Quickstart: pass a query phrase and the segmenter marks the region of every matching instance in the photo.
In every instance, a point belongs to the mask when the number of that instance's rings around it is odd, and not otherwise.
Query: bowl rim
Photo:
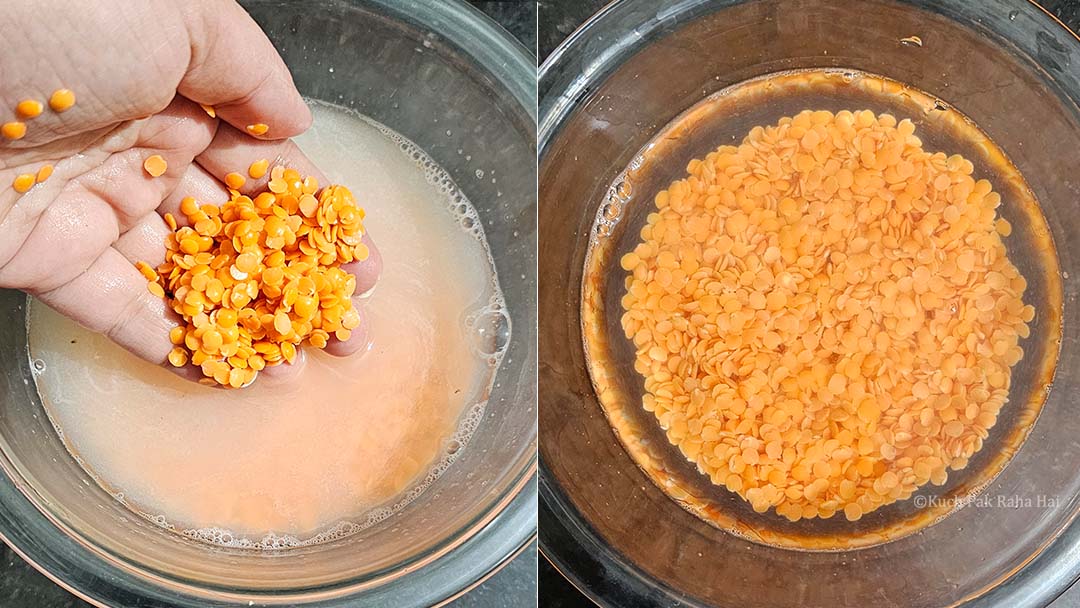
[[[224,592],[213,587],[209,598],[206,590],[186,581],[176,581],[118,559],[87,542],[67,526],[37,505],[42,498],[26,483],[6,453],[0,453],[0,539],[33,568],[76,597],[101,608],[131,605],[150,599],[157,605],[208,608],[259,605],[281,605],[332,608],[355,605],[359,595],[381,583],[382,600],[398,606],[403,595],[410,595],[417,605],[443,606],[490,578],[537,538],[537,452],[520,460],[520,470],[485,512],[423,558],[368,579],[339,583],[326,590],[303,590],[274,595],[263,592]],[[337,0],[350,6],[371,6],[395,18],[418,22],[433,28],[494,76],[535,123],[537,114],[536,67],[534,55],[495,21],[463,0]],[[53,544],[38,543],[30,531],[36,527],[61,528],[61,538]],[[80,568],[79,563],[94,562],[101,568],[97,573]],[[451,573],[449,563],[456,564],[458,572]],[[419,21],[420,14],[428,15],[427,21]]]
[[[567,493],[555,479],[541,455],[539,459],[539,551],[561,576],[593,603],[604,608],[676,602],[680,605],[706,608],[697,601],[666,585],[625,558],[604,540],[575,507]],[[542,164],[549,144],[556,139],[561,128],[574,111],[619,63],[635,50],[634,42],[663,27],[662,18],[651,22],[647,28],[635,29],[630,40],[607,40],[600,56],[585,61],[585,49],[605,24],[616,19],[630,5],[643,0],[610,0],[569,35],[545,58],[538,71],[539,110],[538,127],[538,169]],[[1052,536],[1019,569],[1001,575],[996,585],[956,602],[953,606],[1009,606],[1017,608],[1033,608],[1047,605],[1080,579],[1080,524],[1074,517]],[[654,7],[656,14],[674,14],[711,2],[715,11],[751,0],[665,0]],[[1002,0],[1020,6],[1030,6],[1060,29],[1080,47],[1080,36],[1035,0]],[[936,0],[933,4],[979,13],[985,10],[977,3],[968,3],[963,0]],[[560,72],[576,63],[577,67],[568,83],[560,79]],[[924,0],[897,0],[904,4],[925,4]],[[1075,92],[1080,110],[1080,89]]]

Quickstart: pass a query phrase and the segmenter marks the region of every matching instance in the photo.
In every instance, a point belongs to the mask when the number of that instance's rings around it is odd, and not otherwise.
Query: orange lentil
[[[68,89],[58,89],[52,93],[48,102],[51,109],[56,112],[61,113],[71,108],[76,102],[76,98],[74,92]]]
[[[54,169],[53,165],[49,164],[46,164],[39,168],[36,177],[36,182],[41,183],[47,180],[52,174]]]
[[[283,342],[280,347],[283,359],[289,363],[295,362],[296,352],[297,352],[295,347],[292,343],[288,342]]]
[[[972,164],[962,157],[924,151],[911,122],[869,112],[803,112],[752,130],[738,147],[726,145],[688,164],[689,175],[658,194],[637,246],[618,260],[627,275],[621,324],[636,349],[635,369],[645,377],[642,406],[653,414],[671,442],[715,482],[742,496],[757,513],[771,509],[790,520],[842,514],[852,522],[888,503],[906,499],[925,483],[942,484],[977,452],[1008,396],[1011,369],[1024,355],[1019,343],[1037,312],[1022,300],[1026,282],[1008,258],[1003,240],[1013,228],[994,211],[1001,201],[987,180],[974,180]]]
[[[249,385],[263,368],[297,360],[297,349],[305,344],[324,349],[331,335],[344,341],[361,322],[351,300],[357,283],[340,265],[365,259],[369,252],[362,242],[364,213],[346,187],[332,185],[319,190],[317,180],[301,177],[297,171],[278,166],[270,171],[282,191],[257,193],[254,199],[231,189],[229,200],[220,205],[199,205],[192,196],[182,199],[180,207],[190,226],[177,227],[175,217],[165,216],[171,232],[166,240],[167,256],[149,285],[152,292],[160,292],[183,323],[170,332],[170,341],[185,353],[183,361],[199,367],[206,383],[238,388]],[[299,200],[314,199],[316,206],[311,215],[300,215]]]
[[[216,111],[214,107],[210,105],[199,103],[200,107],[212,118],[216,118]]]
[[[158,275],[150,265],[141,261],[136,263],[136,267],[139,271],[147,280],[152,282],[156,282],[158,278]]]
[[[168,358],[169,363],[175,367],[182,367],[187,364],[189,356],[187,351],[181,347],[177,346],[170,351]]]
[[[177,228],[177,223],[174,216],[170,213],[166,212],[163,217],[166,224],[170,230],[175,232]]]
[[[186,197],[181,200],[180,208],[180,212],[185,215],[185,217],[194,215],[199,209],[196,200],[192,197]]]
[[[156,178],[164,174],[167,169],[167,161],[160,155],[155,154],[145,159],[143,165],[146,172],[151,176]]]
[[[252,162],[248,169],[248,175],[253,179],[260,179],[265,176],[269,167],[269,163],[267,159],[260,159]]]
[[[154,282],[150,282],[148,285],[148,291],[154,295],[158,297],[165,298],[165,292],[162,286],[158,283]]]
[[[247,125],[246,129],[250,134],[258,136],[264,135],[269,130],[269,126],[263,123],[254,123],[256,124]]]
[[[22,138],[25,136],[27,129],[25,123],[17,121],[11,121],[3,124],[0,128],[0,133],[5,138],[11,140],[17,140]]]
[[[170,340],[172,344],[177,345],[183,344],[185,340],[186,333],[183,327],[178,326],[171,329],[170,332]]]
[[[21,194],[27,192],[35,183],[35,174],[19,174],[13,181],[12,187],[17,192]]]
[[[25,99],[17,104],[15,110],[18,117],[25,120],[35,118],[41,114],[44,108],[42,102],[34,99]]]
[[[243,187],[246,182],[244,176],[236,172],[230,172],[225,177],[225,182],[228,187],[234,190],[238,190]]]

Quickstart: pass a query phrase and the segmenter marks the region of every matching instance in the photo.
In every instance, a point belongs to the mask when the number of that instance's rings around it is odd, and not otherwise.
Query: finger
[[[166,253],[165,243],[167,235],[171,232],[160,215],[155,212],[150,212],[137,222],[117,239],[113,246],[119,252],[132,264],[139,262],[144,262],[155,268],[164,262]]]
[[[324,350],[329,354],[341,357],[368,351],[373,346],[374,334],[359,297],[353,297],[353,305],[360,317],[360,324],[353,330],[348,340],[342,341],[332,338],[327,344]]]
[[[368,258],[360,262],[355,262],[343,265],[342,268],[353,275],[356,279],[356,293],[358,298],[364,299],[370,296],[373,291],[382,272],[383,264],[381,255],[369,234],[365,233],[362,241],[368,248],[369,253]]]
[[[292,363],[284,362],[278,365],[270,367],[266,367],[258,374],[258,381],[263,382],[270,386],[284,386],[296,379],[307,363],[307,357],[305,353],[305,349],[301,347],[296,349],[296,356]]]
[[[269,168],[263,177],[258,179],[250,178],[248,171],[251,164],[259,160],[267,160],[270,168],[279,165],[295,169],[303,175],[315,177],[322,186],[328,185],[328,179],[306,156],[292,140],[264,141],[252,139],[229,125],[222,125],[218,130],[213,140],[194,160],[210,174],[222,182],[228,173],[237,172],[246,178],[245,185],[239,190],[246,195],[264,190],[270,178]]]
[[[230,0],[206,0],[186,3],[183,9],[191,42],[192,55],[188,70],[178,87],[179,92],[190,99],[213,107],[216,115],[242,131],[249,125],[263,124],[268,126],[267,132],[250,134],[263,139],[280,139],[294,136],[306,130],[311,125],[311,114],[296,88],[287,67],[261,29],[238,4]]]
[[[39,214],[15,254],[3,267],[3,273],[11,285],[36,290],[47,291],[64,284],[78,276],[116,240],[120,233],[115,212],[104,200],[79,188],[68,188]]]
[[[172,346],[167,334],[179,321],[162,299],[148,292],[146,280],[120,252],[110,246],[84,272],[73,279],[53,289],[33,293],[42,301],[59,312],[91,330],[105,335],[118,344],[143,359],[163,365]]]
[[[191,163],[186,169],[178,184],[157,208],[157,212],[162,216],[166,213],[172,214],[178,225],[188,225],[186,217],[180,210],[182,200],[187,197],[193,197],[201,204],[209,203],[219,206],[230,198],[225,186],[196,163]]]
[[[0,104],[8,117],[18,101],[29,98],[44,103],[59,89],[69,89],[77,95],[76,103],[65,110],[51,111],[48,107],[28,124],[26,136],[16,142],[3,142],[0,147],[12,145],[30,147],[87,132],[114,126],[120,122],[150,115],[168,105],[187,66],[191,44],[176,2],[144,1],[135,3],[7,1],[2,3],[4,19],[0,27],[5,41],[19,41],[4,47],[3,87],[0,91]],[[86,147],[67,141],[66,155]]]

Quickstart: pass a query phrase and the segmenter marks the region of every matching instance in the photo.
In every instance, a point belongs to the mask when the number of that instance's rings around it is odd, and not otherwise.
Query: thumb
[[[288,69],[265,34],[249,15],[234,0],[198,0],[185,3],[183,9],[192,51],[189,67],[177,89],[180,94],[211,109],[215,115],[242,131],[263,139],[282,139],[300,134],[311,125],[311,114],[296,88]]]

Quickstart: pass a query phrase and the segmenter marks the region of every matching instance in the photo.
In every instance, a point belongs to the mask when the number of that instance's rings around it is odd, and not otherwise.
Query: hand
[[[147,292],[146,281],[132,264],[141,260],[155,266],[164,260],[165,211],[180,219],[179,202],[185,195],[218,205],[229,198],[221,179],[230,171],[245,173],[249,164],[262,157],[329,182],[287,138],[307,130],[312,118],[283,62],[257,25],[233,0],[166,0],[67,2],[60,0],[17,0],[5,6],[0,57],[0,123],[19,120],[26,124],[25,137],[0,140],[0,287],[22,289],[90,329],[101,333],[148,361],[164,363],[171,346],[167,333],[178,321],[162,300]],[[380,256],[369,241],[370,259],[347,269],[357,275],[357,294],[371,290],[381,268]],[[19,174],[37,174],[44,165],[53,165],[52,175],[22,195],[10,186]],[[60,113],[50,109],[47,100],[56,89],[70,89],[76,97],[75,105]],[[365,333],[358,330],[348,342],[329,344],[327,351],[346,355],[367,345]],[[44,112],[32,119],[15,118],[16,105],[27,98],[45,103]],[[167,172],[154,179],[143,170],[143,160],[156,153],[167,161]],[[244,190],[256,190],[266,179],[248,181]],[[269,126],[265,133],[247,128],[260,123]],[[213,108],[214,119],[199,104]]]

